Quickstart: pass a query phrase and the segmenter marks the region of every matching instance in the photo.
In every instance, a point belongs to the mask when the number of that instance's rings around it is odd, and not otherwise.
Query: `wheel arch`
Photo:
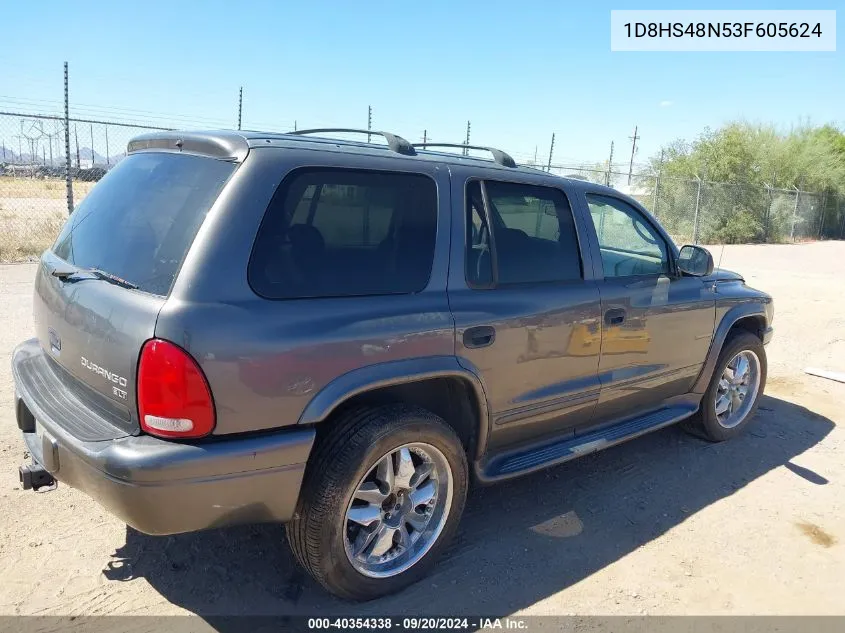
[[[454,356],[436,356],[395,361],[359,368],[335,378],[316,394],[302,412],[297,424],[319,424],[325,422],[340,410],[359,405],[376,405],[398,402],[418,405],[431,411],[442,418],[457,432],[471,459],[478,459],[486,449],[489,431],[489,409],[484,387],[476,374],[460,365]]]
[[[715,330],[713,339],[702,369],[695,383],[692,392],[699,394],[704,394],[709,384],[721,351],[733,331],[748,331],[763,340],[764,333],[767,327],[768,318],[764,302],[751,302],[733,306],[721,318]]]

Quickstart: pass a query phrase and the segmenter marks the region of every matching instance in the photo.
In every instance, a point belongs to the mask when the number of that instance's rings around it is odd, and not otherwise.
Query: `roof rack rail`
[[[329,133],[355,133],[371,135],[376,135],[384,137],[390,149],[395,152],[407,155],[415,155],[416,153],[412,144],[405,139],[397,135],[387,132],[362,129],[346,128],[316,128],[289,132],[288,134],[295,135],[303,135]]]
[[[518,166],[515,161],[510,155],[503,151],[492,147],[450,143],[438,143],[427,142],[412,144],[412,147],[421,147],[425,148],[432,147],[441,147],[460,148],[487,151],[491,153],[496,163],[500,164],[507,167],[514,168]]]
[[[588,181],[589,179],[585,176],[578,174],[573,173],[571,174],[566,174],[562,176],[565,178],[583,181]]]

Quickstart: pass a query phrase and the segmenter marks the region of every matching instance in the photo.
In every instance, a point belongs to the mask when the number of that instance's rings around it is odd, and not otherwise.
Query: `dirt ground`
[[[252,526],[173,537],[147,537],[128,528],[84,495],[65,486],[45,495],[20,491],[16,471],[25,451],[15,425],[9,361],[14,344],[31,335],[32,264],[0,266],[0,613],[81,615],[92,614],[343,614],[845,614],[845,430],[845,385],[803,374],[807,365],[845,371],[845,283],[841,271],[845,250],[843,241],[811,244],[725,247],[721,265],[744,273],[749,284],[766,290],[775,296],[775,337],[769,348],[769,383],[755,426],[735,441],[712,446],[673,427],[542,473],[472,492],[457,540],[431,576],[397,596],[360,606],[332,599],[295,566],[280,526]]]

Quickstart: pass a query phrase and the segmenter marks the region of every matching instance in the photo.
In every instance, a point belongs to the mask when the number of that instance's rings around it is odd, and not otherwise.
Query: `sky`
[[[243,87],[243,128],[285,131],[296,127],[366,127],[368,107],[373,107],[373,125],[419,142],[424,132],[433,141],[462,142],[469,119],[472,142],[500,147],[524,162],[537,152],[539,162],[547,161],[551,136],[555,133],[554,164],[605,162],[612,140],[615,144],[614,163],[628,164],[634,127],[639,131],[637,162],[644,162],[675,138],[693,139],[704,130],[738,119],[778,125],[782,130],[805,122],[845,125],[845,64],[843,51],[818,53],[722,53],[610,52],[610,9],[703,8],[663,2],[466,1],[428,0],[422,2],[260,1],[83,1],[51,5],[0,0],[3,4],[0,43],[0,110],[53,113],[63,108],[63,61],[69,61],[71,116],[127,120],[188,128],[237,127],[238,88]],[[711,8],[801,8],[798,2],[724,3]],[[812,9],[843,9],[837,2],[814,1]]]

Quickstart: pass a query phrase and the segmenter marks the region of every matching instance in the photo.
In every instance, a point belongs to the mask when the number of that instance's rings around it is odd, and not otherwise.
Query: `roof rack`
[[[407,155],[415,155],[416,153],[412,144],[405,139],[397,135],[387,132],[362,129],[346,128],[317,128],[288,132],[292,135],[301,135],[331,133],[355,133],[371,135],[376,135],[384,137],[390,149],[395,152]]]
[[[588,181],[589,180],[587,177],[580,174],[567,174],[563,176],[565,178],[584,181]]]
[[[496,163],[500,164],[507,167],[514,168],[518,166],[512,157],[504,151],[490,147],[465,144],[445,143],[435,143],[427,142],[425,143],[418,143],[412,144],[412,147],[421,147],[425,148],[432,147],[441,147],[460,148],[487,151],[491,153]]]

